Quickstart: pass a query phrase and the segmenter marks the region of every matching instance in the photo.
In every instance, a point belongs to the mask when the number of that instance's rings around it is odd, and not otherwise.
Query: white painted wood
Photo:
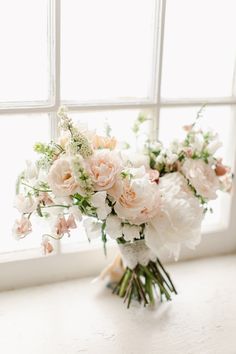
[[[207,98],[172,100],[167,100],[161,99],[161,78],[162,66],[166,0],[161,0],[160,5],[156,9],[156,17],[159,18],[160,23],[157,27],[155,37],[157,41],[153,56],[153,60],[156,64],[154,67],[154,76],[152,88],[153,93],[152,97],[146,100],[142,100],[103,102],[65,102],[61,101],[60,92],[60,16],[60,0],[52,0],[50,1],[49,28],[49,36],[51,72],[51,98],[50,102],[33,102],[7,103],[0,106],[0,115],[4,114],[50,113],[51,131],[53,140],[57,137],[57,118],[56,114],[58,107],[62,104],[67,104],[69,109],[73,111],[110,110],[121,109],[139,109],[148,108],[153,110],[155,119],[153,131],[156,137],[158,133],[159,116],[160,108],[168,107],[191,106],[200,106],[206,103],[209,105],[227,105],[236,104],[236,100],[234,97],[222,98]],[[96,248],[84,245],[82,250],[79,249],[80,245],[77,245],[68,253],[61,255],[59,254],[52,257],[42,257],[39,250],[32,250],[23,252],[19,252],[0,256],[0,288],[5,289],[33,284],[36,284],[80,276],[90,275],[101,269],[107,261],[104,258],[100,247]],[[234,195],[232,203],[229,226],[222,225],[218,230],[212,230],[205,235],[201,244],[195,252],[184,250],[183,254],[181,259],[231,252],[236,249],[236,222],[235,218],[236,212],[236,198]],[[114,247],[110,247],[110,257],[115,251]],[[231,138],[233,141],[233,133]],[[57,251],[60,251],[58,246]],[[235,125],[233,129],[235,132]]]
[[[171,303],[158,304],[156,309],[143,309],[136,303],[128,310],[117,296],[111,294],[110,290],[105,288],[103,283],[91,284],[91,279],[84,279],[8,292],[0,293],[0,343],[1,353],[8,354],[75,354],[79,353],[96,354],[155,354],[159,353],[168,354],[236,354],[235,332],[236,328],[236,284],[234,280],[236,271],[236,256],[229,256],[198,261],[185,262],[174,265],[168,267],[180,294],[174,298]]]

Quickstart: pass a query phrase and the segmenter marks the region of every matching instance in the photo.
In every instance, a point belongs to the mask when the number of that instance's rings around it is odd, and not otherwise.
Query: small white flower
[[[75,220],[80,221],[82,220],[82,214],[79,208],[77,207],[79,206],[74,205],[69,208],[69,213],[73,215],[75,219]]]
[[[84,225],[87,236],[89,240],[95,239],[100,237],[102,233],[101,226],[102,228],[102,223],[93,218],[88,218],[83,221],[83,225]]]
[[[26,160],[26,169],[24,171],[24,178],[27,180],[36,180],[38,178],[38,174],[39,172],[37,166],[31,161],[30,160]]]
[[[140,237],[140,227],[135,225],[125,224],[123,227],[123,235],[125,240],[128,241],[133,241],[135,239],[139,239]]]
[[[203,149],[205,143],[202,133],[198,133],[194,135],[194,139],[191,145],[192,149],[196,152],[201,152]]]
[[[121,219],[119,218],[115,215],[110,215],[107,217],[106,224],[106,231],[109,236],[113,239],[116,239],[122,237],[122,230]]]
[[[214,155],[218,149],[222,147],[222,143],[217,139],[213,140],[215,141],[210,142],[208,146],[207,147],[207,151],[212,155]]]
[[[150,164],[149,161],[149,156],[142,153],[139,153],[135,151],[131,150],[123,150],[122,152],[121,150],[121,155],[123,162],[124,166],[130,167],[137,168],[144,166],[147,170],[148,169]]]
[[[96,208],[97,215],[100,220],[102,220],[106,219],[108,214],[110,214],[111,210],[111,209],[107,203],[106,204],[106,199],[107,193],[104,191],[100,191],[102,192],[98,192],[93,195],[92,194],[91,201],[92,205]]]
[[[168,150],[166,158],[166,163],[172,165],[178,160],[178,155],[174,153],[173,154],[170,150],[169,152]]]
[[[164,164],[166,162],[166,158],[165,158],[164,154],[160,153],[156,158],[156,164]]]
[[[36,201],[31,195],[25,196],[22,194],[18,194],[15,199],[15,201],[14,205],[18,210],[21,213],[31,213],[35,210],[37,206],[37,202]]]

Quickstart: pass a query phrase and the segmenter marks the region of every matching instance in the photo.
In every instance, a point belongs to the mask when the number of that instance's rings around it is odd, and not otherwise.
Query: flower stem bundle
[[[149,305],[154,305],[158,296],[162,302],[163,298],[168,301],[171,301],[171,297],[172,293],[177,294],[176,289],[169,275],[157,257],[156,261],[151,261],[145,266],[138,263],[134,269],[126,268],[124,274],[118,284],[114,288],[113,292],[122,298],[124,298],[124,302],[127,303],[127,307],[129,308],[132,300],[137,300],[141,305],[141,302],[144,306]]]

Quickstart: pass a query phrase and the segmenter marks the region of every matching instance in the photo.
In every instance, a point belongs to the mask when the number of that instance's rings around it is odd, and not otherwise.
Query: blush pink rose
[[[56,160],[51,167],[49,171],[48,179],[48,183],[52,191],[55,195],[60,197],[72,195],[80,190],[80,187],[77,181],[76,181],[72,171],[71,166],[69,159],[65,158],[61,158],[61,159]]]
[[[121,160],[117,152],[106,149],[96,150],[92,157],[88,160],[87,165],[88,171],[92,179],[93,185],[95,191],[105,191],[111,188],[114,184],[117,178],[117,176],[121,170]]]
[[[116,202],[114,208],[117,215],[124,221],[126,220],[133,224],[139,225],[143,223],[147,222],[155,216],[160,211],[161,203],[161,197],[158,186],[155,182],[151,182],[148,175],[143,167],[136,169],[130,169],[130,176],[132,177],[121,178],[117,181],[115,185],[108,193],[113,196]]]
[[[187,159],[184,163],[182,167],[182,172],[190,182],[191,184],[196,190],[199,195],[209,200],[217,199],[216,191],[220,188],[218,176],[217,178],[215,171],[208,164],[201,160]]]

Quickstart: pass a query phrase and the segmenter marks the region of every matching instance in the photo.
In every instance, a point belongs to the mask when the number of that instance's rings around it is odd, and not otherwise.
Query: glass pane
[[[225,163],[231,166],[234,166],[234,137],[236,112],[234,107],[226,106],[221,106],[219,107],[206,107],[200,122],[201,127],[206,130],[210,128],[219,134],[219,138],[223,145],[217,152],[217,156],[223,157]],[[179,140],[183,139],[186,133],[182,128],[184,126],[193,123],[200,107],[192,107],[190,108],[176,108],[162,109],[161,114],[159,136],[160,140],[167,146],[172,140],[177,138]],[[225,204],[230,202],[230,198],[220,191],[217,200],[210,203],[215,213],[208,213],[205,219],[203,230],[217,225],[222,221],[227,222],[228,215],[225,212],[228,206]]]
[[[49,85],[48,60],[47,25],[47,14],[48,0],[43,0],[39,1],[35,0],[9,0],[0,2],[0,41],[1,45],[0,66],[0,102],[44,100],[48,99]]]
[[[86,0],[62,0],[62,82],[62,100],[88,101],[97,100],[114,100],[118,99],[127,100],[138,98],[146,98],[151,95],[152,71],[155,7],[157,0],[142,0],[138,1],[132,0],[102,0],[98,1]]]
[[[235,79],[236,49],[236,23],[235,18],[236,8],[236,4],[235,0],[221,0],[217,1],[207,0],[168,0],[167,4],[165,34],[163,71],[162,94],[163,98],[204,97],[223,97],[235,95],[236,84]]]
[[[69,116],[77,123],[82,125],[83,129],[87,128],[90,130],[95,131],[100,135],[105,135],[107,127],[111,128],[110,135],[115,137],[120,144],[120,147],[125,147],[130,144],[130,148],[135,149],[141,146],[142,142],[147,139],[150,133],[152,124],[152,115],[151,111],[129,110],[119,110],[115,111],[104,111],[94,112],[94,111],[83,113],[85,112],[70,112]],[[64,237],[61,242],[65,247],[61,249],[64,251],[72,249],[66,247],[66,245],[83,243],[87,246],[88,241],[82,224],[79,224],[77,229],[71,231],[71,238]],[[132,129],[140,113],[144,114],[149,119],[140,126],[140,133],[137,139]],[[94,239],[93,244],[97,242]]]
[[[0,175],[1,195],[0,213],[1,219],[0,253],[14,251],[12,250],[27,249],[34,247],[39,247],[41,241],[39,235],[39,228],[34,224],[34,232],[30,234],[24,239],[17,241],[12,237],[12,227],[16,218],[19,219],[19,212],[14,208],[13,208],[15,193],[16,178],[25,167],[25,161],[34,157],[33,146],[36,141],[48,141],[49,137],[49,123],[47,115],[26,116],[20,115],[4,116],[0,115],[0,151],[1,171]]]

